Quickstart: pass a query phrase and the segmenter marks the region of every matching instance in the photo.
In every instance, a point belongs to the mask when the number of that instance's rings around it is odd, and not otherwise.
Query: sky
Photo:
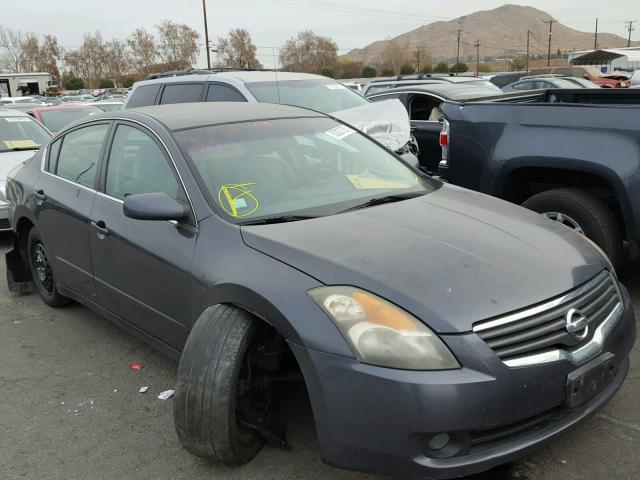
[[[209,36],[214,43],[217,36],[225,35],[231,28],[247,28],[258,48],[259,60],[267,67],[273,66],[273,47],[278,47],[299,31],[310,29],[321,35],[329,36],[338,44],[341,55],[353,48],[360,48],[373,41],[391,37],[437,20],[449,20],[481,10],[489,10],[510,2],[485,0],[444,1],[426,0],[351,0],[347,3],[334,0],[207,0]],[[40,34],[55,34],[64,48],[73,49],[79,45],[85,32],[99,30],[106,39],[125,37],[136,28],[143,27],[151,31],[164,19],[189,24],[204,36],[202,13],[202,0],[110,0],[106,1],[88,0],[81,2],[77,0],[0,0],[0,24],[8,28]],[[640,20],[640,1],[628,0],[604,2],[600,0],[537,0],[518,4],[531,6],[547,12],[566,25],[579,30],[590,31],[594,29],[595,17],[599,17],[599,30],[626,37],[625,20]],[[637,23],[631,39],[640,40],[640,23]],[[204,66],[204,52],[198,66]],[[321,8],[308,6],[318,4]]]

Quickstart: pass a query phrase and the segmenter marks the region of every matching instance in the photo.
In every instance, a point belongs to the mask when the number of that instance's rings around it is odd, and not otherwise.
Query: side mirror
[[[130,195],[125,198],[123,206],[123,211],[126,216],[133,219],[144,220],[180,220],[185,218],[189,215],[189,211],[188,207],[172,198],[165,193],[147,193]]]

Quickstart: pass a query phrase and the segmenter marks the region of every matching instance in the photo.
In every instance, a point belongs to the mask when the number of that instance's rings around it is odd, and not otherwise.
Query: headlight
[[[308,293],[311,297],[331,318],[349,343],[356,357],[360,362],[385,367],[410,370],[440,370],[461,368],[453,355],[437,335],[424,324],[411,315],[392,304],[370,293],[353,287],[343,286],[331,286],[312,289]]]

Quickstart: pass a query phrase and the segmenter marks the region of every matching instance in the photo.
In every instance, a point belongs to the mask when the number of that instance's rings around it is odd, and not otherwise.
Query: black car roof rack
[[[166,71],[159,73],[151,73],[144,79],[147,80],[170,77],[191,75],[204,74],[212,74],[225,72],[242,71],[277,71],[273,69],[259,69],[243,68],[223,67],[218,68],[206,69],[197,69],[175,70]]]

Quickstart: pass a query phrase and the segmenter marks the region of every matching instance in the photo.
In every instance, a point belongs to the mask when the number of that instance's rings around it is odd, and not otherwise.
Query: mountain
[[[400,35],[391,39],[376,41],[361,49],[354,49],[342,57],[349,60],[360,61],[366,64],[379,63],[381,54],[388,42],[396,40],[415,55],[419,50],[421,54],[430,53],[435,61],[442,59],[456,59],[456,30],[462,29],[460,48],[460,58],[475,57],[476,51],[474,44],[479,39],[481,57],[520,56],[526,51],[527,30],[531,30],[530,45],[530,54],[535,55],[547,53],[549,24],[543,23],[553,18],[550,14],[532,7],[516,5],[505,5],[492,10],[480,11],[449,21],[437,21]],[[551,53],[556,53],[559,48],[563,52],[592,49],[594,45],[594,33],[574,30],[558,22],[553,24]],[[627,39],[609,33],[598,33],[598,48],[626,47]],[[631,44],[637,45],[638,41]]]

